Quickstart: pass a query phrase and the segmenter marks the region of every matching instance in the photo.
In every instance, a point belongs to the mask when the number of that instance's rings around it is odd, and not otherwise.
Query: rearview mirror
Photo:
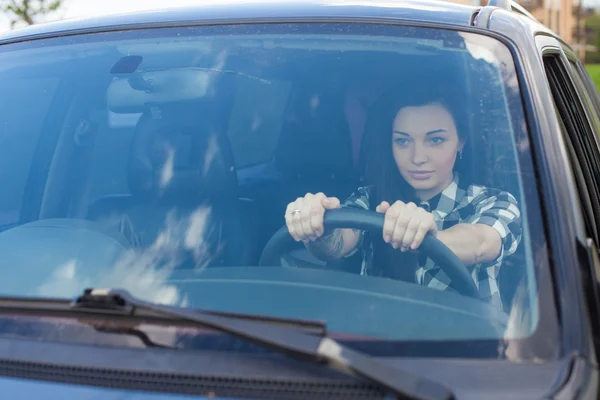
[[[108,109],[116,113],[138,113],[143,111],[146,105],[151,104],[159,105],[201,98],[207,94],[211,80],[217,72],[197,68],[187,68],[183,69],[175,69],[126,74],[116,78],[111,83],[107,91]]]

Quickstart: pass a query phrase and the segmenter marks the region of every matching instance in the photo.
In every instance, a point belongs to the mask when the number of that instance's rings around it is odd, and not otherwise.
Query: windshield
[[[363,340],[411,342],[493,342],[530,336],[537,328],[538,284],[534,253],[545,242],[519,87],[510,50],[497,40],[476,34],[429,28],[351,24],[272,24],[151,29],[67,36],[5,45],[0,48],[1,121],[0,172],[0,213],[1,295],[71,298],[89,287],[123,288],[144,300],[187,307],[326,322],[328,330]],[[461,264],[457,266],[424,245],[432,237],[452,251]],[[368,229],[362,223],[371,213],[382,217]],[[334,228],[326,218],[340,217]]]

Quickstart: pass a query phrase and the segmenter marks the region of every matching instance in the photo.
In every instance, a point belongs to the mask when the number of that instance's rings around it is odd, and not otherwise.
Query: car
[[[600,347],[600,146],[600,96],[573,49],[513,1],[492,0],[482,8],[434,0],[368,1],[318,1],[219,3],[40,24],[0,35],[0,188],[0,391],[8,398],[170,398],[310,399],[352,398],[479,399],[596,398],[600,395],[597,353]],[[386,239],[392,210],[418,210],[423,236],[409,252],[395,247],[407,237]],[[352,248],[323,256],[316,248],[344,231],[357,240]],[[451,180],[430,185],[438,169],[403,170],[403,164],[445,166]],[[311,221],[300,203],[328,197],[334,206],[317,208]],[[411,184],[390,198],[377,194],[400,181]],[[451,219],[465,229],[462,234],[443,225]]]

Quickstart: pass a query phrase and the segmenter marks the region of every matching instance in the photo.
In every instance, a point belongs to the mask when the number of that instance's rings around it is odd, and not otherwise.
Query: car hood
[[[410,364],[414,373],[427,368],[428,376],[452,388],[457,399],[530,399],[544,398],[556,390],[552,387],[557,384],[557,375],[567,364],[558,362],[545,365],[512,365],[500,362],[495,367],[489,362],[484,363],[490,368],[482,368],[482,363],[447,361],[432,363],[432,360],[410,360],[406,359],[398,364]],[[28,393],[27,398],[60,399],[71,398],[112,400],[137,399],[141,400],[192,399],[208,399],[212,398],[229,399],[231,397],[218,397],[217,393],[207,393],[203,395],[192,395],[143,391],[80,385],[74,384],[49,382],[17,378],[3,377],[0,380],[0,390],[6,398],[23,398],[22,393]],[[239,400],[244,398],[235,397]]]
[[[13,378],[0,378],[0,390],[6,398],[23,398],[23,393],[28,393],[27,398],[45,399],[50,400],[56,399],[59,400],[73,398],[71,399],[104,400],[122,400],[126,399],[137,400],[193,400],[214,398],[210,393],[206,393],[208,397],[195,395],[186,395],[167,393],[157,393],[106,388],[38,381]]]

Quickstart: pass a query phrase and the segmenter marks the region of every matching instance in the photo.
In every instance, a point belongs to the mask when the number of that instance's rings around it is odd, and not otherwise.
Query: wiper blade
[[[284,327],[300,329],[305,332],[321,335],[326,335],[326,324],[321,321],[306,320],[258,315],[200,309],[195,309],[191,312],[225,317],[228,319],[238,319],[248,321],[255,321],[264,324],[276,325]],[[77,298],[75,302],[70,304],[71,310],[76,310],[82,312],[97,311],[108,314],[130,314],[133,307],[119,303],[113,298],[103,298],[97,297],[93,298],[91,303],[87,302],[86,294],[88,290],[86,290],[83,296]],[[140,316],[141,311],[146,311],[146,316],[151,316],[155,313],[153,308],[149,307],[138,308],[136,316]],[[0,298],[0,307],[8,300]],[[164,317],[172,319],[173,316],[163,314]],[[19,306],[24,302],[21,298],[18,302]],[[39,299],[34,300],[34,302],[39,303]],[[38,310],[39,306],[33,305]],[[154,303],[147,303],[148,306]]]
[[[139,338],[142,343],[147,347],[164,348],[174,348],[171,346],[163,345],[155,342],[144,332],[142,330],[135,328],[121,328],[105,327],[99,324],[91,324],[97,331],[105,333],[117,334],[130,335]]]
[[[396,368],[357,351],[348,348],[326,336],[315,336],[297,330],[251,321],[221,316],[205,312],[147,302],[134,297],[125,290],[99,289],[86,289],[83,294],[73,302],[72,307],[77,309],[118,311],[123,314],[134,315],[139,311],[145,310],[187,322],[191,322],[203,327],[209,327],[285,354],[296,359],[321,363],[341,372],[366,379],[383,387],[404,398],[424,400],[450,400],[454,398],[451,390],[436,382]]]

